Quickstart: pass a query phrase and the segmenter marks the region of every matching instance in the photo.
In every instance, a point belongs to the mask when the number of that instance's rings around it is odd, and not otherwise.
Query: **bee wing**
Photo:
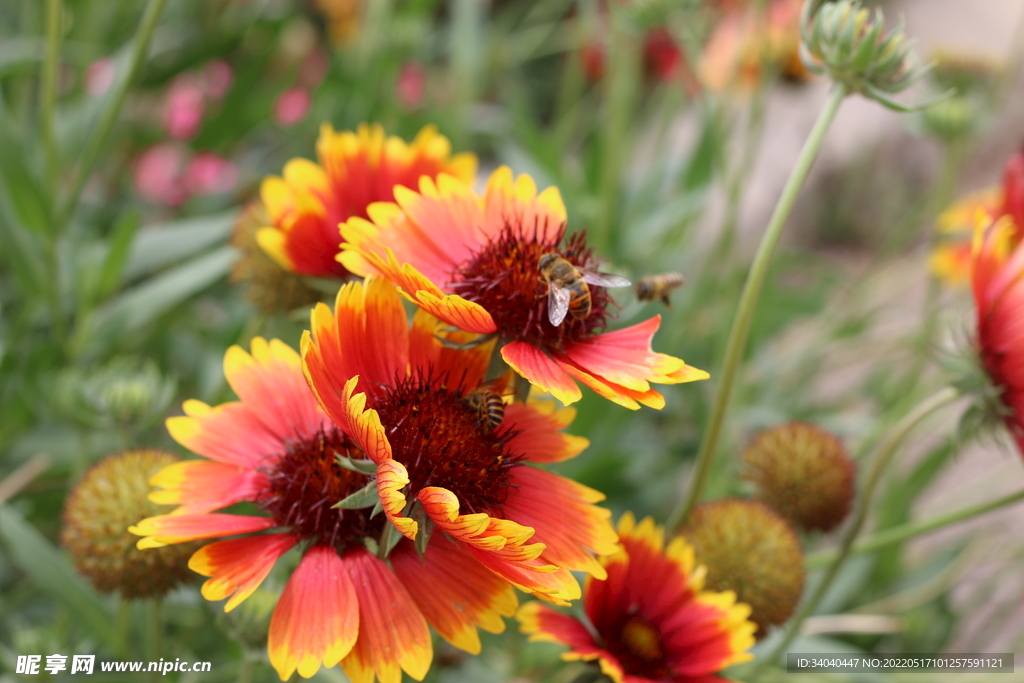
[[[571,292],[551,282],[548,289],[548,315],[550,323],[554,326],[559,326],[563,321],[568,313],[571,296]]]
[[[615,275],[595,272],[591,271],[583,271],[583,278],[585,282],[592,285],[606,287],[626,287],[631,285],[630,281],[623,277]]]

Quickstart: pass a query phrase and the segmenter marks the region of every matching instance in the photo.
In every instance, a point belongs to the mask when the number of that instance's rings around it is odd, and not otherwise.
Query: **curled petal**
[[[348,570],[348,557],[341,559],[333,548],[317,545],[309,549],[290,578],[272,615],[268,636],[268,650],[270,662],[284,682],[297,670],[300,676],[308,678],[314,675],[321,666],[333,667],[349,654],[355,644],[360,628],[360,619],[358,597]]]
[[[203,597],[212,602],[229,598],[223,609],[228,613],[253,593],[268,575],[277,559],[293,547],[298,540],[290,534],[267,534],[211,543],[198,550],[189,560],[189,568],[200,574],[211,578],[204,583],[201,590]]]
[[[400,462],[393,460],[386,460],[379,463],[377,470],[377,487],[380,500],[386,516],[403,535],[410,539],[415,539],[418,529],[418,523],[412,519],[401,515],[406,505],[406,496],[400,491],[410,482],[407,470]]]

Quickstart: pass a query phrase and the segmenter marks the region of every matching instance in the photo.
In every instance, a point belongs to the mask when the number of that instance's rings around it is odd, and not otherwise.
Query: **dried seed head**
[[[705,503],[694,509],[680,534],[694,547],[697,563],[707,567],[706,589],[716,591],[735,590],[738,600],[752,606],[750,620],[758,624],[757,638],[764,637],[770,625],[782,624],[791,616],[801,597],[805,575],[802,550],[795,534],[786,521],[761,502],[733,499]]]
[[[147,499],[150,491],[149,479],[163,468],[178,461],[177,456],[158,450],[136,450],[108,456],[88,470],[66,499],[61,542],[70,554],[78,571],[89,579],[96,589],[103,592],[119,591],[125,598],[143,598],[161,596],[193,575],[187,566],[188,559],[199,547],[199,543],[187,543],[148,550],[136,549],[137,538],[126,529],[144,518],[169,512],[171,507],[156,504]]]
[[[792,422],[760,432],[742,455],[744,464],[743,477],[753,482],[761,500],[796,526],[805,530],[830,531],[840,524],[849,512],[854,495],[855,485],[855,468],[842,443],[833,435],[812,425]]]

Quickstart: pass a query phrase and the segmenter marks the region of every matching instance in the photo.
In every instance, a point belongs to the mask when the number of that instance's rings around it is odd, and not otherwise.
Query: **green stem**
[[[117,615],[116,622],[118,649],[118,653],[122,656],[127,657],[130,647],[130,634],[132,610],[133,605],[132,601],[119,594],[117,598]]]
[[[843,534],[839,547],[812,594],[803,601],[795,616],[787,624],[783,638],[773,650],[758,662],[748,679],[748,683],[752,683],[787,649],[798,634],[803,621],[814,612],[828,591],[842,566],[851,553],[855,541],[867,518],[874,491],[888,465],[909,433],[922,421],[933,412],[957,399],[959,395],[955,389],[946,387],[921,402],[901,419],[882,440],[860,491],[851,520]]]
[[[59,166],[54,126],[57,84],[57,76],[63,19],[63,0],[47,0],[46,31],[46,42],[41,81],[40,106],[40,126],[45,158],[46,177],[51,198],[56,198]]]
[[[122,106],[131,85],[135,82],[148,53],[151,40],[157,23],[168,0],[149,0],[134,39],[127,73],[125,77],[118,79],[100,116],[100,120],[87,141],[83,155],[71,186],[72,190],[58,217],[57,226],[64,226],[75,211],[83,188],[100,156],[104,146],[116,123]]]
[[[811,132],[789,177],[773,213],[751,267],[733,323],[726,348],[723,367],[708,426],[704,432],[690,489],[686,498],[669,516],[666,528],[675,529],[684,521],[698,501],[708,478],[735,380],[745,349],[753,316],[763,284],[767,275],[770,261],[800,190],[817,155],[827,131],[841,103],[848,91],[843,84],[834,84],[826,102]]]
[[[163,618],[162,599],[158,596],[147,601],[146,608],[147,615],[146,630],[146,642],[145,646],[148,661],[157,661],[161,656],[163,642]]]
[[[239,664],[238,670],[237,683],[251,683],[253,675],[254,664],[252,656],[249,653],[247,648],[243,649],[242,658]]]
[[[885,529],[855,543],[849,552],[853,555],[864,554],[949,526],[962,522],[1014,503],[1024,500],[1024,489],[987,502],[967,507],[929,519],[909,523]],[[807,556],[805,564],[808,569],[815,569],[823,567],[834,561],[838,551],[833,549],[820,552]]]

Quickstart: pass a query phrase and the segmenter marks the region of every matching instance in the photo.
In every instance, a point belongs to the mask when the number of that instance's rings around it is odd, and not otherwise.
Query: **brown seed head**
[[[124,452],[108,456],[88,470],[69,495],[65,504],[61,543],[68,550],[78,571],[89,579],[96,589],[103,592],[119,591],[125,598],[143,598],[161,596],[193,575],[187,566],[188,559],[200,546],[196,543],[187,543],[146,550],[136,549],[137,536],[128,533],[127,528],[144,518],[170,512],[171,506],[158,505],[147,499],[150,491],[149,479],[163,468],[179,460],[176,456],[162,451],[147,449]]]
[[[799,528],[806,530],[830,531],[839,525],[849,513],[855,490],[855,466],[839,439],[830,433],[810,424],[791,422],[760,432],[743,454],[743,477],[754,483],[759,498]]]
[[[805,576],[803,554],[797,537],[786,521],[760,502],[735,499],[727,499],[704,504],[694,509],[680,534],[694,547],[697,563],[707,567],[706,589],[716,591],[734,590],[739,601],[749,604],[752,609],[750,620],[758,624],[757,638],[765,636],[768,626],[782,624],[791,616],[801,597]]]

